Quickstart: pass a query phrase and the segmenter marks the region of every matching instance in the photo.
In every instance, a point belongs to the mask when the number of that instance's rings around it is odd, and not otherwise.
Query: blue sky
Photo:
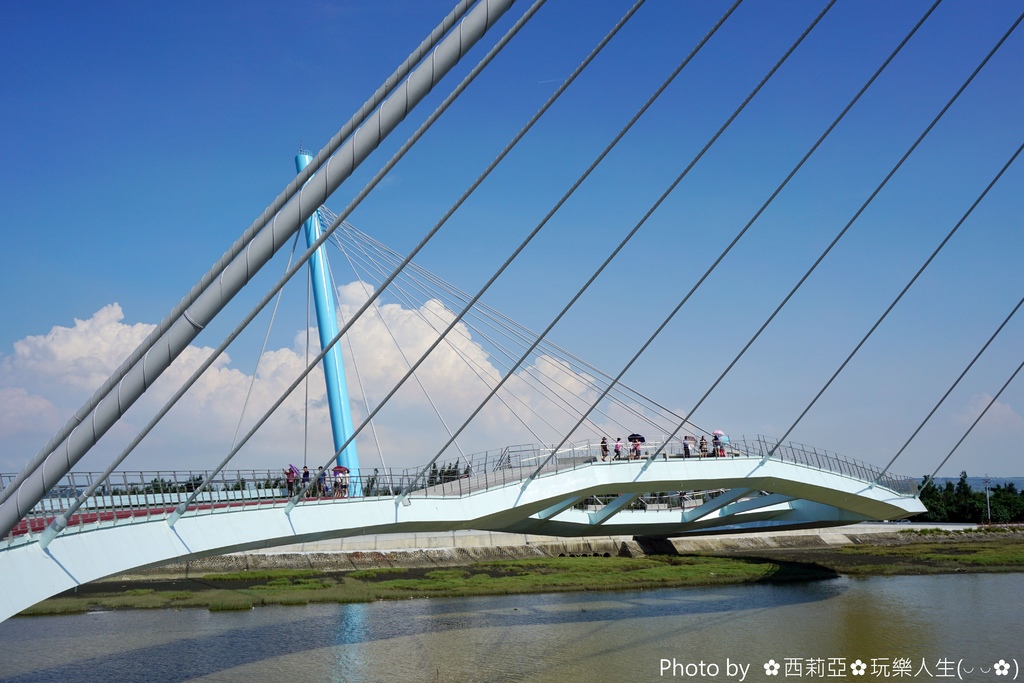
[[[319,149],[451,8],[451,0],[374,2],[14,4],[0,28],[0,213],[5,244],[0,257],[0,388],[7,418],[0,420],[0,471],[15,471],[87,396],[89,387],[144,324],[156,324],[290,180],[297,148]],[[696,423],[732,433],[781,435],[1024,138],[1024,29],[1019,28],[766,332],[694,416]],[[947,0],[625,379],[663,405],[685,412],[699,398],[1022,10],[1017,2]],[[555,342],[614,375],[755,211],[930,4],[840,1],[551,336]],[[1024,173],[1018,160],[790,438],[881,465],[890,458],[1024,292],[1019,262],[1024,246]],[[487,296],[486,302],[533,329],[541,329],[676,176],[823,6],[823,2],[747,0]],[[727,3],[651,0],[417,260],[466,291],[474,292],[725,10]],[[627,2],[551,0],[349,220],[399,252],[411,249],[626,9]],[[894,468],[903,474],[928,474],[1021,360],[1024,320],[1013,321]],[[942,473],[1020,475],[1024,389],[1016,382]],[[483,52],[479,46],[327,203],[339,212]],[[271,335],[271,349],[292,349],[306,316],[301,303],[283,309]],[[168,432],[138,454],[138,468],[173,461],[180,448]],[[231,352],[235,388],[254,362],[263,330]],[[189,452],[222,448],[225,436],[187,435]],[[75,320],[93,321],[70,341],[55,328],[74,328]],[[507,15],[484,42],[490,46],[514,19]]]

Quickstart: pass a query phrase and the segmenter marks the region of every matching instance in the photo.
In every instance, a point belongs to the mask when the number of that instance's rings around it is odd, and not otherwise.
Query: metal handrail
[[[419,477],[421,468],[373,470],[372,474],[349,478],[349,491],[362,491],[362,497],[394,496],[416,482],[409,498],[461,497],[526,480],[552,451],[551,445],[517,444],[435,465],[425,477]],[[101,525],[119,525],[164,518],[210,478],[209,471],[181,471],[146,470],[113,472],[70,519],[64,533],[80,532]],[[727,457],[764,459],[770,452],[774,459],[854,478],[908,497],[917,494],[917,480],[886,473],[871,465],[821,449],[790,442],[781,445],[768,437],[740,438],[724,444]],[[268,507],[284,507],[289,501],[285,470],[246,469],[219,472],[190,506],[186,514],[195,515]],[[65,476],[1,542],[0,546],[31,541],[100,476],[91,472],[72,472]],[[601,463],[600,442],[589,440],[567,444],[550,458],[538,477]],[[348,499],[336,488],[329,472],[324,490],[305,497],[301,504],[331,504]],[[683,458],[682,440],[674,439],[661,453],[664,459]],[[656,499],[654,494],[643,494],[633,506],[643,510]],[[651,441],[643,444],[643,457],[657,449],[661,442]],[[0,484],[7,486],[14,480],[15,474],[0,474]],[[302,481],[296,476],[296,491]],[[609,455],[608,466],[615,463]]]

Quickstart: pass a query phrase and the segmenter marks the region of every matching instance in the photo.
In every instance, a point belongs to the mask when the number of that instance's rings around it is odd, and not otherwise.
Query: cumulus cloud
[[[0,387],[0,441],[22,434],[40,435],[58,430],[60,417],[56,406],[44,397],[29,393],[24,387]]]
[[[104,307],[86,320],[75,319],[73,328],[57,326],[44,335],[27,337],[14,343],[14,354],[3,359],[2,373],[9,377],[36,377],[44,379],[57,378],[71,389],[94,391],[156,326],[144,324],[126,325],[122,323],[123,313],[119,305],[115,303]]]
[[[149,323],[125,322],[123,310],[115,302],[68,327],[56,326],[45,334],[27,337],[14,344],[14,353],[0,357],[0,468],[8,472],[19,468],[155,328]],[[238,435],[246,433],[304,368],[306,330],[299,330],[291,347],[267,350],[254,376],[233,366],[227,353],[217,360],[123,465],[135,469],[209,469],[225,455]],[[364,468],[378,466],[378,442],[386,466],[403,467],[419,465],[432,456],[478,405],[502,374],[487,351],[461,322],[374,420],[374,429],[364,429],[357,442]],[[582,408],[597,396],[590,380],[559,359],[540,356],[510,379],[498,399],[492,400],[458,440],[464,452],[470,453],[514,443],[557,440],[576,420],[566,406]],[[343,343],[348,386],[357,426],[455,317],[440,301],[430,300],[414,310],[397,304],[384,304],[361,317]],[[323,375],[311,373],[308,388],[300,387],[265,424],[229,467],[269,468],[302,461],[307,448],[311,465],[323,462],[333,453]],[[88,457],[89,470],[104,467],[211,353],[211,347],[189,346]],[[368,297],[369,285],[357,282],[338,287],[339,312],[346,321]],[[560,387],[562,398],[553,403],[550,391],[537,389],[540,382]],[[310,354],[320,351],[313,333]],[[444,457],[458,455],[454,447]]]
[[[460,427],[501,377],[488,352],[472,337],[468,327],[460,322],[444,339],[379,414],[377,432],[382,448],[398,455],[384,456],[389,465],[396,456],[401,463],[405,453],[410,455],[408,464],[418,463],[433,456],[449,438],[449,434]],[[429,300],[415,310],[395,304],[384,304],[364,315],[353,327],[344,349],[350,387],[358,379],[366,389],[367,402],[355,401],[357,417],[365,416],[400,381],[456,316],[438,300]],[[465,452],[497,447],[510,440],[535,440],[512,411],[528,412],[529,399],[508,397],[513,385],[510,381],[510,386],[499,394],[506,402],[493,399],[458,439]],[[370,288],[361,282],[338,288],[341,318],[346,321],[367,298]],[[458,447],[453,445],[449,458],[458,455]],[[543,437],[549,440],[557,437],[549,431]],[[352,395],[362,396],[358,388]]]
[[[0,430],[2,467],[6,470],[17,469],[107,378],[156,326],[142,323],[125,323],[123,310],[115,303],[104,307],[85,320],[76,319],[72,327],[56,326],[44,335],[29,336],[14,343],[14,353],[0,358],[0,405],[6,408]],[[253,385],[246,414],[254,417],[267,408],[298,373],[303,359],[292,349],[278,349],[265,354],[256,382],[247,374],[230,366],[231,358],[226,353],[214,363],[137,450],[125,466],[153,469],[209,468],[226,453],[231,444],[246,396]],[[97,468],[104,466],[172,395],[213,350],[209,347],[189,346],[98,446]],[[295,415],[302,412],[302,399],[298,395],[286,403],[251,449],[265,463],[271,453],[283,458],[294,450]],[[314,426],[315,443],[322,445],[324,409],[317,403],[323,394],[322,382],[319,391],[312,389],[311,422]]]
[[[978,425],[978,429],[983,428],[989,432],[1002,435],[1021,431],[1024,427],[1024,419],[1007,403],[996,401],[987,411]],[[992,401],[992,396],[986,393],[972,395],[966,406],[956,417],[957,423],[965,428],[971,425]]]

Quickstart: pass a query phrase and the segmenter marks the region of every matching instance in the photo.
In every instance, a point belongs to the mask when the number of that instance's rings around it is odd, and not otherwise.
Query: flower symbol
[[[772,676],[777,675],[780,669],[780,664],[773,659],[771,659],[766,663],[764,665],[766,675]]]
[[[866,664],[862,660],[858,659],[851,664],[851,671],[853,675],[857,676],[864,675],[866,668]]]
[[[1001,659],[996,663],[994,665],[995,673],[1000,676],[1007,675],[1010,667],[1009,663],[1002,659]]]

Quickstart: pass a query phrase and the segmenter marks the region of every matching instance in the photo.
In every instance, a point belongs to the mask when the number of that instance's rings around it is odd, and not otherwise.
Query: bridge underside
[[[0,551],[0,621],[42,600],[84,583],[135,569],[225,553],[357,535],[471,529],[576,537],[592,535],[677,536],[691,534],[830,526],[870,520],[903,518],[926,511],[918,499],[851,477],[786,462],[748,458],[725,459],[656,461],[647,466],[642,461],[598,462],[524,481],[516,481],[473,493],[453,494],[454,482],[416,492],[404,501],[391,497],[309,501],[286,513],[283,505],[208,514],[187,514],[170,527],[165,518],[115,525],[101,523],[56,537],[45,550],[31,540]],[[630,509],[645,491],[716,491],[689,505],[673,509]],[[604,503],[587,505],[598,494]]]

